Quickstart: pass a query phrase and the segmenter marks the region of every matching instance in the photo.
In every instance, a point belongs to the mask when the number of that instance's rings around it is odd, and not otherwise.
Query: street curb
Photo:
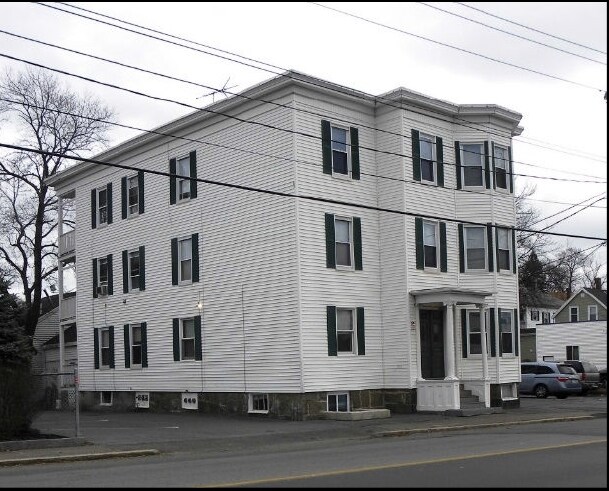
[[[99,460],[103,459],[120,458],[145,456],[156,455],[160,454],[160,451],[155,449],[143,449],[145,450],[121,451],[71,455],[48,457],[39,457],[16,459],[0,460],[0,467],[35,464],[65,462],[76,461]]]
[[[86,440],[82,437],[68,437],[64,438],[54,438],[30,440],[19,440],[0,442],[0,451],[9,451],[48,448],[60,448],[67,447],[82,446],[87,444]]]
[[[487,423],[472,425],[458,425],[435,427],[415,428],[411,429],[395,430],[376,433],[371,437],[383,437],[404,436],[412,434],[448,431],[456,431],[474,429],[493,427],[508,426],[529,424],[548,423],[553,422],[572,421],[590,419],[594,419],[594,416],[572,416],[568,417],[549,418],[530,420],[521,420],[502,422]]]

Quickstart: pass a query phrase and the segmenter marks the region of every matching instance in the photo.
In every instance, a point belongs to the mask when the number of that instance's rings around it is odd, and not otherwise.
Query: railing
[[[61,298],[60,303],[60,320],[62,321],[68,319],[75,318],[76,310],[76,295],[68,297]]]
[[[75,250],[75,231],[73,230],[62,234],[59,238],[59,255],[60,257]]]

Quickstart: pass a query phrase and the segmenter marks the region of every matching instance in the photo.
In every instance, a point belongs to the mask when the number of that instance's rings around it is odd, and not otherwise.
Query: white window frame
[[[588,320],[591,321],[597,321],[598,319],[598,306],[596,305],[588,305]],[[594,309],[594,319],[591,318],[592,313],[592,309]]]
[[[538,322],[540,317],[539,312],[540,314],[539,310],[535,309],[532,309],[531,312],[531,319],[532,321],[536,321]]]
[[[569,309],[569,322],[579,322],[579,306],[571,306]],[[576,311],[576,320],[574,321],[572,320],[573,314],[573,309],[577,310]]]
[[[109,209],[108,190],[107,186],[103,186],[96,189],[96,211],[97,227],[104,227],[108,225],[108,213]],[[106,204],[103,208],[101,205],[100,195],[102,192],[105,193]],[[102,222],[101,218],[102,214],[101,211],[104,207],[105,211],[106,220]]]
[[[509,192],[510,172],[509,165],[509,157],[508,148],[502,145],[494,144],[493,161],[493,168],[495,172],[494,179],[496,189],[503,192]],[[504,187],[499,186],[497,179],[497,169],[498,167],[497,162],[500,161],[504,163],[505,177],[505,182],[506,186]],[[504,151],[504,158],[497,158],[495,154],[498,148]]]
[[[109,277],[110,275],[109,270],[109,266],[107,256],[102,256],[104,257],[97,258],[97,283],[96,288],[98,288],[98,296],[103,296],[107,296],[107,293],[104,295],[99,291],[99,287],[105,286],[107,292],[109,284]],[[106,265],[106,278],[105,282],[102,282],[102,278],[101,274],[102,268],[102,260]]]
[[[485,161],[484,146],[484,142],[460,142],[461,164],[461,180],[463,188],[470,188],[481,189],[485,188]],[[473,152],[467,152],[463,149],[464,145],[480,145],[480,155],[481,183],[480,185],[470,185],[466,184],[465,179],[465,167],[478,167],[474,166],[465,165],[465,156],[471,153],[473,156]]]
[[[134,323],[129,325],[129,341],[130,363],[130,368],[142,368],[143,352],[144,352],[143,341],[143,329],[141,323]],[[140,328],[140,340],[139,344],[140,354],[140,363],[134,363],[134,348],[139,345],[135,345],[135,340],[134,331],[136,328]]]
[[[194,317],[189,317],[180,319],[179,327],[180,347],[180,361],[195,361],[196,357],[196,346],[195,321]],[[192,321],[193,331],[193,338],[187,337],[189,338],[184,337],[184,321]],[[184,342],[192,340],[193,349],[192,350],[192,358],[184,358]]]
[[[141,269],[141,260],[139,252],[139,248],[127,252],[127,256],[128,260],[128,280],[129,292],[140,291]],[[134,289],[132,280],[136,275],[132,275],[132,271],[131,266],[132,262],[132,258],[135,253],[138,258],[139,267],[138,268],[138,287]]]
[[[100,405],[103,406],[112,406],[113,400],[113,392],[111,391],[100,391]],[[110,399],[109,402],[105,401],[104,400],[104,394],[108,394],[110,395]]]
[[[542,312],[542,324],[550,324],[551,322],[551,313],[548,311],[544,312]],[[545,320],[547,317],[547,323]]]
[[[267,393],[250,393],[248,399],[248,413],[259,414],[269,414],[269,398]],[[257,402],[262,402],[262,409],[255,407]]]
[[[349,392],[332,392],[327,394],[326,403],[326,408],[327,412],[350,412],[351,407],[350,402]],[[346,397],[346,411],[339,410],[339,397]],[[336,410],[330,410],[330,399],[331,397],[335,398],[336,406]]]
[[[479,310],[478,309],[474,310],[466,310],[467,338],[467,351],[468,357],[476,358],[477,357],[482,358],[482,352],[478,353],[471,353],[471,343],[470,338],[471,334],[477,334],[471,332],[470,327],[470,314],[479,314]],[[486,309],[484,313],[485,321],[485,332],[486,338],[487,358],[491,357],[491,348],[489,340],[489,313]],[[482,332],[478,331],[478,335],[480,335],[481,340],[481,333]],[[482,345],[480,340],[481,352],[482,350]]]
[[[419,133],[419,151],[421,170],[421,182],[437,185],[437,166],[436,143],[436,137],[425,133]],[[422,161],[427,159],[423,159],[422,154],[421,142],[428,142],[431,144],[432,154],[432,167],[433,179],[431,180],[424,179],[423,174],[423,167]]]
[[[99,365],[100,369],[110,369],[110,353],[111,349],[110,344],[110,330],[107,326],[98,330],[99,341],[98,346],[99,344]],[[108,356],[108,363],[104,365],[104,350],[107,350]],[[108,344],[105,348],[104,343],[104,333],[107,333],[108,340]]]
[[[350,128],[332,124],[330,130],[331,161],[332,167],[332,176],[345,179],[352,179],[351,145],[350,136]],[[335,172],[334,167],[334,146],[335,144],[333,136],[333,131],[336,130],[346,131],[346,144],[345,142],[346,149],[344,153],[346,154],[347,166],[347,173]],[[342,150],[335,150],[338,152],[342,152]]]
[[[512,243],[510,234],[511,230],[507,228],[497,227],[497,270],[502,273],[511,273],[512,271],[513,254],[512,247]],[[508,268],[501,268],[499,262],[499,251],[505,251],[506,249],[508,252]],[[502,232],[505,232],[507,239],[507,249],[501,248],[500,245],[500,237],[499,237]]]
[[[193,275],[193,267],[192,244],[192,236],[178,238],[178,284],[191,284]],[[190,278],[186,279],[182,279],[182,261],[186,261],[190,260]],[[188,259],[182,259],[182,242],[189,242],[188,250],[190,251],[190,258]]]
[[[336,340],[337,356],[344,356],[357,355],[357,317],[355,308],[343,307],[336,307]],[[339,332],[344,333],[351,332],[351,339],[352,347],[351,351],[341,351],[339,348]],[[351,313],[351,329],[339,329],[339,311],[347,311]]]
[[[565,353],[568,360],[580,360],[580,346],[578,345],[567,345],[566,347],[566,351]],[[577,351],[577,356],[573,356],[573,352],[575,348]],[[571,356],[569,356],[569,347],[571,350]]]
[[[186,156],[176,160],[176,201],[178,202],[187,201],[191,199],[192,195],[192,182],[189,178],[191,177],[190,160],[190,156]],[[180,165],[183,161],[187,163],[186,167],[188,171],[186,175],[189,179],[182,178],[185,174],[181,172]],[[188,183],[188,194],[184,193],[184,196],[182,197],[181,189],[183,181],[184,182]]]
[[[487,231],[486,227],[480,226],[472,226],[464,225],[464,238],[463,236],[464,243],[464,253],[465,271],[468,272],[476,272],[476,273],[488,271],[488,252],[487,235]],[[469,268],[468,263],[468,257],[467,236],[467,229],[481,229],[483,232],[484,256],[484,268]]]
[[[500,342],[502,347],[502,356],[507,355],[505,354],[515,356],[515,325],[513,312],[509,309],[501,309],[499,313],[498,319],[499,331]],[[503,334],[501,322],[501,316],[505,314],[509,314],[510,318],[510,331],[509,331],[511,338],[511,351],[506,352],[503,348]]]
[[[440,251],[439,228],[439,223],[436,221],[423,220],[423,261],[424,269],[430,271],[439,271],[440,255]],[[426,248],[425,240],[426,236],[425,231],[425,227],[426,225],[434,227],[434,232],[436,255],[435,254],[436,262],[436,266],[426,266],[426,257],[425,246]]]
[[[353,219],[350,217],[334,216],[335,244],[335,253],[336,269],[350,270],[354,270],[354,250],[353,227]],[[336,222],[341,221],[348,222],[349,226],[349,237],[350,259],[350,265],[343,265],[338,263],[337,243],[338,245],[339,243],[337,239],[336,229],[337,231]],[[342,244],[347,244],[344,242],[340,242]]]
[[[140,212],[139,207],[140,196],[139,195],[139,174],[135,174],[127,177],[127,217],[131,217],[138,216]],[[133,204],[130,203],[131,194],[130,193],[131,189],[135,189],[136,202]],[[135,187],[130,186],[135,179]]]

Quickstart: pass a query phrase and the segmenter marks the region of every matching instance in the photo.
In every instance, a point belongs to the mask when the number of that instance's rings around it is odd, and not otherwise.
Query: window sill
[[[343,266],[338,265],[334,268],[337,272],[338,271],[348,272],[355,271],[355,268],[352,266]]]
[[[128,212],[127,218],[128,220],[130,219],[134,219],[141,215],[140,214],[139,211],[136,213],[129,214]]]
[[[350,170],[348,174],[336,173],[333,170],[332,175],[332,177],[340,180],[353,181],[352,174]]]
[[[267,410],[248,410],[248,414],[267,414],[270,412]]]
[[[424,272],[432,274],[439,274],[443,272],[438,268],[437,267],[435,268],[427,267],[423,269]]]

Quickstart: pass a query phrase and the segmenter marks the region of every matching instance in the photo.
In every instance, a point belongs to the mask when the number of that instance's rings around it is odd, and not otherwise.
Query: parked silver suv
[[[566,360],[561,362],[575,369],[582,385],[582,395],[586,395],[589,391],[598,389],[601,385],[600,374],[598,368],[593,364],[584,360]]]
[[[582,386],[575,370],[571,367],[565,364],[558,362],[523,362],[521,365],[521,382],[519,386],[519,394],[532,394],[539,398],[545,398],[552,395],[562,399],[572,395],[576,395],[582,393]]]

